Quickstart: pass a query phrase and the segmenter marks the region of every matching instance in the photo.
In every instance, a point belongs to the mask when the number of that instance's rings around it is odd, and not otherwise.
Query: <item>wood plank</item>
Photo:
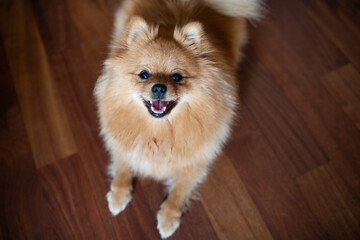
[[[360,19],[358,10],[359,8],[359,4],[357,0],[348,0],[344,1],[337,1],[332,3],[334,4],[330,7],[336,15],[340,18],[342,22],[346,25],[350,32],[356,35],[359,40],[360,38],[360,30],[358,26],[360,26]],[[326,3],[329,4],[329,2]]]
[[[67,5],[62,1],[56,1],[32,0],[31,4],[38,27],[46,49],[46,51],[49,55],[61,52],[65,50],[70,47],[78,46],[81,42],[79,31],[74,24],[69,14],[69,10]],[[48,7],[50,4],[51,8]]]
[[[336,100],[338,104],[342,107],[351,120],[352,120],[360,131],[360,73],[351,65],[347,65],[339,69],[331,72],[322,77],[322,80],[325,86],[331,94]]]
[[[82,0],[76,1],[66,0],[65,2],[68,7],[70,16],[73,22],[77,29],[79,29],[79,33],[85,43],[87,40],[94,39],[94,35],[99,40],[107,40],[111,34],[112,27],[114,23],[113,13],[116,11],[117,4],[112,8],[103,8],[99,3],[101,2]],[[101,25],[98,21],[94,21],[94,19],[101,19]],[[109,1],[109,3],[113,3],[113,1]],[[108,45],[109,41],[105,44]]]
[[[5,49],[4,48],[3,43],[4,43],[2,35],[0,33],[0,72],[2,75],[1,79],[0,98],[0,117],[1,115],[0,121],[1,127],[6,126],[6,112],[8,109],[8,107],[12,105],[17,103],[17,99],[15,89],[13,85],[13,81],[6,57]]]
[[[350,31],[348,29],[347,25],[342,22],[331,10],[323,1],[311,1],[307,0],[302,3],[305,7],[307,11],[316,23],[319,28],[327,35],[348,58],[359,71],[360,69],[360,45],[358,44],[360,41],[359,34],[354,34]]]
[[[114,14],[121,1],[114,0],[108,1],[93,1],[83,0],[73,1],[39,0],[33,0],[31,3],[41,35],[45,40],[46,49],[49,54],[55,53],[59,53],[69,48],[77,47],[83,43],[98,41],[102,41],[104,45],[95,52],[100,52],[107,53],[114,19]],[[49,9],[48,5],[53,6]],[[97,22],[101,20],[101,24]]]
[[[49,218],[46,209],[45,199],[43,198],[39,175],[35,167],[29,143],[27,137],[24,123],[10,72],[5,56],[2,39],[0,39],[0,70],[2,74],[0,94],[0,188],[0,239],[54,239],[54,235],[48,220]]]
[[[60,160],[41,169],[41,180],[53,230],[59,238],[66,239],[108,239],[109,237],[105,230],[88,180],[80,159],[78,155],[73,155],[65,159]]]
[[[281,33],[273,26],[271,22],[268,22],[257,32],[258,36],[253,42],[254,48],[262,50],[253,53],[252,57],[249,61],[256,65],[266,66],[268,72],[260,78],[255,77],[252,83],[260,91],[264,91],[264,86],[271,85],[280,86],[280,91],[275,93],[272,89],[268,94],[273,94],[266,99],[272,102],[275,96],[277,99],[279,93],[284,92],[286,96],[283,101],[289,102],[296,108],[298,121],[304,120],[314,139],[311,145],[323,154],[312,154],[317,159],[323,159],[318,163],[324,163],[330,159],[335,161],[345,178],[348,178],[347,183],[353,187],[354,191],[360,192],[360,185],[358,173],[360,170],[360,164],[358,156],[358,150],[360,146],[360,133],[348,117],[344,114],[342,109],[336,102],[324,86],[316,69],[309,68],[305,60],[301,59],[287,41],[285,41]],[[248,93],[252,102],[262,98],[265,94],[259,94],[255,97],[251,97],[252,91],[249,87]],[[258,104],[250,107],[256,111],[264,107]],[[260,122],[268,118],[255,116],[255,119]],[[256,70],[246,69],[256,75]],[[278,101],[275,105],[280,106],[285,105]],[[308,140],[306,140],[305,146],[310,146]],[[272,47],[260,47],[268,44]],[[280,124],[272,122],[276,126]],[[266,109],[263,111],[270,111]]]
[[[226,152],[244,184],[274,239],[326,239],[327,235],[312,212],[302,195],[302,194],[283,159],[279,159],[260,129],[248,111],[247,107],[243,107],[241,124],[235,130],[232,139],[228,145]]]
[[[331,42],[316,28],[310,18],[296,2],[289,2],[285,4],[275,1],[270,3],[270,8],[274,10],[267,19],[250,34],[253,39],[248,53],[249,57],[245,65],[242,79],[245,79],[244,88],[244,101],[280,159],[284,159],[285,163],[290,163],[287,167],[292,173],[300,175],[310,169],[328,161],[328,156],[316,137],[313,133],[316,123],[316,129],[326,133],[328,132],[320,121],[313,121],[318,114],[313,108],[310,99],[318,99],[317,92],[319,88],[322,95],[332,100],[330,95],[325,91],[320,90],[324,88],[319,81],[313,81],[314,77],[320,76],[330,70],[347,63],[347,60]],[[295,10],[293,14],[288,9]],[[326,105],[322,104],[323,110]],[[314,48],[311,46],[319,46]]]
[[[317,26],[311,17],[304,8],[300,1],[289,1],[284,4],[282,0],[274,0],[270,2],[271,13],[266,22],[267,25],[275,26],[281,34],[281,36],[297,55],[312,72],[318,76],[321,76],[329,71],[335,69],[348,63],[349,61],[333,42]],[[294,62],[287,62],[288,66]],[[288,53],[284,51],[282,54],[287,55]]]
[[[350,203],[354,201],[351,191],[342,180],[333,167],[329,165],[323,165],[300,177],[297,180],[302,192],[313,211],[315,213],[321,224],[328,233],[331,239],[357,239],[360,235],[360,225],[359,223],[360,219],[355,217],[357,216],[352,213],[355,212],[360,213],[360,208],[358,204],[351,206]]]
[[[334,3],[340,7],[343,11],[343,12],[347,14],[351,20],[355,25],[360,26],[360,19],[358,14],[359,6],[359,2],[356,0],[347,0],[345,1],[337,1]]]
[[[242,181],[235,170],[228,156],[222,155],[215,163],[210,172],[208,178],[201,188],[201,201],[217,234],[220,239],[273,239],[257,208]]]
[[[35,167],[34,162],[31,156],[31,150],[26,135],[24,123],[21,116],[20,108],[18,104],[14,104],[8,107],[2,119],[6,121],[6,127],[1,126],[0,135],[0,164],[1,162],[0,172],[0,239],[55,239],[54,233],[49,222],[49,216],[46,207],[46,203],[42,193],[42,188],[40,182],[40,177]]]
[[[37,167],[41,167],[55,161],[56,159],[68,156],[76,152],[76,147],[63,106],[51,73],[46,53],[33,16],[28,6],[28,2],[20,1],[11,1],[3,17],[6,21],[1,24],[1,30],[4,36],[5,48],[9,65],[14,81],[26,127],[35,161]],[[42,144],[45,142],[52,143],[48,145]],[[13,23],[8,26],[9,22]]]
[[[277,84],[278,78],[284,79],[284,81],[290,81],[279,69],[276,69],[272,66],[267,66],[268,62],[266,62],[262,59],[269,57],[267,51],[262,48],[261,52],[251,52],[251,56],[245,60],[243,67],[243,72],[240,73],[240,80],[243,81],[242,91],[244,92],[243,97],[243,102],[251,113],[280,160],[292,176],[299,176],[311,169],[328,161],[327,157],[312,134],[311,131],[304,121],[294,105],[290,102],[286,93],[281,84]],[[277,53],[277,61],[283,60],[288,62],[291,58],[286,53]],[[250,51],[254,48],[261,49],[255,42],[250,48]],[[294,87],[285,91],[298,91]],[[282,46],[282,40],[277,39],[280,47]],[[269,43],[275,44],[269,36]],[[275,28],[270,26],[268,28]]]

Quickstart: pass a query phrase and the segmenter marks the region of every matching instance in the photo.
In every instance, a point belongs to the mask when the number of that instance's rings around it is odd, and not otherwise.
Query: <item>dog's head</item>
[[[205,56],[211,52],[211,48],[204,35],[203,28],[201,24],[197,22],[192,22],[180,27],[176,27],[166,34],[165,30],[158,26],[149,24],[143,19],[139,17],[134,17],[130,22],[127,30],[117,42],[114,42],[114,52],[107,62],[112,93],[118,95],[118,101],[123,101],[123,105],[129,102],[134,102],[141,103],[141,110],[147,110],[154,118],[161,118],[171,114],[173,110],[186,102],[196,104],[204,104],[212,91],[217,91],[217,82],[216,71],[212,70],[212,62]],[[136,107],[139,112],[138,105]]]

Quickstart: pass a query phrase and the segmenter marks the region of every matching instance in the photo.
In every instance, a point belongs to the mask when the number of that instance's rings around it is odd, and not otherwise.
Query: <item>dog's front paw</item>
[[[167,238],[173,234],[179,226],[180,224],[181,212],[173,211],[167,208],[163,208],[158,212],[157,217],[157,227],[162,238],[163,239]]]
[[[108,192],[106,196],[108,202],[109,208],[109,209],[114,216],[124,210],[130,201],[132,197],[131,191],[117,191],[111,190],[113,191]]]

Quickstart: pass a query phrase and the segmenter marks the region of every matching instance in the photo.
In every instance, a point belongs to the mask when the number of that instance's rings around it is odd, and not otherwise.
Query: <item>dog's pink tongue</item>
[[[167,105],[167,101],[155,100],[153,100],[152,103],[153,108],[156,110],[161,111],[163,107]]]

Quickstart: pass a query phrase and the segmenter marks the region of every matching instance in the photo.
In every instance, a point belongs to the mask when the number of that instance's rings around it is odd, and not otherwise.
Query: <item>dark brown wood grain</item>
[[[353,195],[347,188],[342,180],[337,173],[334,167],[325,164],[301,176],[297,181],[312,210],[319,220],[324,229],[328,232],[331,237],[335,239],[357,239],[360,234],[360,226],[358,221],[359,205],[352,205],[353,201]]]
[[[360,92],[360,75],[358,71],[351,65],[346,65],[341,68],[339,68],[327,74],[322,77],[322,81],[330,93],[346,113],[350,119],[351,119],[358,129],[360,129],[360,104],[359,100]]]
[[[49,216],[46,210],[46,203],[42,191],[40,175],[36,168],[25,127],[15,90],[12,77],[8,67],[4,50],[1,44],[0,51],[2,74],[0,129],[0,223],[0,239],[40,239],[42,238],[53,239],[54,234],[49,221]]]
[[[203,185],[201,193],[201,201],[204,206],[212,224],[214,227],[220,239],[273,239],[268,228],[262,218],[255,203],[254,202],[241,179],[239,177],[230,159],[224,155],[222,155],[212,168],[211,173],[206,183]],[[218,197],[220,196],[227,196],[225,197]]]
[[[230,143],[233,145],[237,143],[239,147],[227,148],[229,157],[233,160],[234,167],[240,176],[251,197],[255,203],[260,213],[268,227],[274,239],[326,239],[326,233],[321,226],[311,210],[294,180],[293,174],[288,166],[288,160],[278,157],[276,152],[271,146],[270,141],[266,138],[250,113],[245,106],[242,111],[243,123],[238,129],[238,133]]]
[[[45,196],[47,210],[50,216],[52,227],[56,235],[69,239],[104,239],[108,238],[93,196],[89,182],[78,155],[74,155],[65,159],[61,159],[55,163],[42,168],[40,172],[44,198]]]
[[[34,156],[35,162],[37,167],[41,167],[53,162],[58,158],[66,157],[76,152],[76,148],[68,122],[57,87],[50,69],[50,64],[32,12],[30,8],[30,3],[26,1],[10,1],[6,9],[2,9],[2,16],[7,19],[2,22],[1,30],[3,31],[4,39],[4,48],[7,55],[8,64],[11,71],[22,112],[30,143]],[[41,144],[44,140],[48,145]]]
[[[360,29],[359,2],[354,0],[308,0],[302,1],[268,0],[267,14],[261,21],[250,25],[249,45],[245,50],[246,59],[239,67],[238,77],[242,102],[232,136],[201,189],[199,199],[194,201],[183,216],[180,228],[170,239],[360,239]],[[0,69],[1,73],[0,104],[0,239],[160,239],[156,226],[156,214],[165,196],[164,186],[148,179],[136,179],[133,199],[125,211],[115,217],[110,214],[105,196],[109,189],[110,181],[106,171],[108,157],[99,135],[99,126],[93,96],[93,88],[107,54],[113,23],[113,15],[120,2],[116,0],[64,0],[5,0],[0,2]]]

